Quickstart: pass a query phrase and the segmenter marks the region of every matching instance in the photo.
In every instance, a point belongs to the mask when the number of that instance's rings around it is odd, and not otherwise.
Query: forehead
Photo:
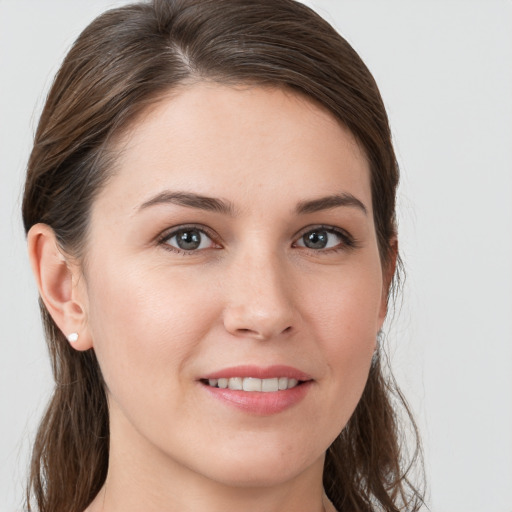
[[[253,87],[235,87],[209,83],[200,83],[168,96],[143,113],[117,143],[118,154],[114,175],[97,199],[110,207],[118,205],[135,208],[160,189],[184,190],[211,196],[227,197],[233,203],[248,208],[260,199],[276,198],[281,202],[302,200],[304,196],[325,195],[347,192],[357,195],[371,208],[371,198],[368,162],[363,151],[349,131],[325,109],[299,94],[282,89]]]

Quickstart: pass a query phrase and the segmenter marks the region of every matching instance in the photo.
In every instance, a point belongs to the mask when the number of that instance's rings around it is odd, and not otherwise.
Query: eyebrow
[[[182,192],[175,192],[165,191],[148,200],[141,205],[139,209],[140,210],[159,204],[172,204],[214,212],[228,215],[235,216],[235,207],[228,201],[217,198],[210,197],[192,193]]]
[[[367,209],[362,202],[350,193],[342,193],[340,194],[336,194],[316,199],[299,202],[296,208],[296,212],[299,214],[308,214],[339,207],[354,207],[360,209],[367,216]]]
[[[145,202],[139,207],[139,211],[155,205],[164,204],[174,204],[232,216],[236,216],[236,210],[232,203],[226,200],[221,199],[188,192],[180,192],[164,191]],[[354,207],[359,209],[366,215],[368,210],[363,203],[350,193],[340,193],[311,200],[301,201],[296,205],[296,214],[309,214],[329,209],[340,207]]]

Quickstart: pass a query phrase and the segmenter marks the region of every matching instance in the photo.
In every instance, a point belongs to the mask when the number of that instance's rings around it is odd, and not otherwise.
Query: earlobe
[[[60,251],[53,229],[45,224],[35,224],[30,230],[27,236],[29,258],[39,291],[42,300],[57,326],[69,340],[71,334],[81,333],[71,345],[78,350],[87,350],[93,346],[87,329],[85,303],[87,298],[77,289],[79,267],[75,264],[71,264],[70,260]]]

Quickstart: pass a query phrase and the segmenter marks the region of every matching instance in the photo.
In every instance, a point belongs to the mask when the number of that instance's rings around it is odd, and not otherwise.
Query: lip
[[[262,379],[281,377],[293,378],[302,381],[308,381],[313,380],[311,376],[293,367],[284,365],[275,365],[263,367],[252,365],[243,365],[233,367],[225,368],[207,375],[201,377],[202,380],[238,377],[252,377]]]
[[[243,365],[220,370],[204,376],[198,381],[207,394],[229,406],[235,408],[245,413],[261,416],[268,416],[280,413],[296,405],[304,399],[310,390],[314,381],[309,375],[293,367],[282,365],[263,367]],[[205,382],[209,379],[228,378],[233,377],[253,377],[263,379],[279,377],[293,378],[302,382],[298,385],[290,389],[271,392],[252,392],[212,387]]]

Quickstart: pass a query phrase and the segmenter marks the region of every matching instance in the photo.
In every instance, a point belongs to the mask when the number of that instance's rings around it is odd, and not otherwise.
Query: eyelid
[[[178,248],[167,243],[168,241],[182,231],[191,230],[197,230],[210,239],[213,244],[218,247],[211,247],[214,248],[220,248],[220,244],[218,241],[218,235],[208,228],[203,225],[193,224],[183,224],[168,228],[157,237],[157,243],[172,252],[189,255],[195,253],[199,253],[206,249],[194,250],[187,250]]]
[[[342,228],[330,225],[321,224],[319,225],[311,225],[303,228],[295,238],[293,245],[296,247],[300,247],[317,253],[322,252],[338,251],[339,250],[357,248],[358,243],[354,237],[349,232]],[[312,231],[325,231],[337,235],[343,242],[334,247],[323,249],[312,249],[305,246],[296,246],[297,243],[303,236]]]

